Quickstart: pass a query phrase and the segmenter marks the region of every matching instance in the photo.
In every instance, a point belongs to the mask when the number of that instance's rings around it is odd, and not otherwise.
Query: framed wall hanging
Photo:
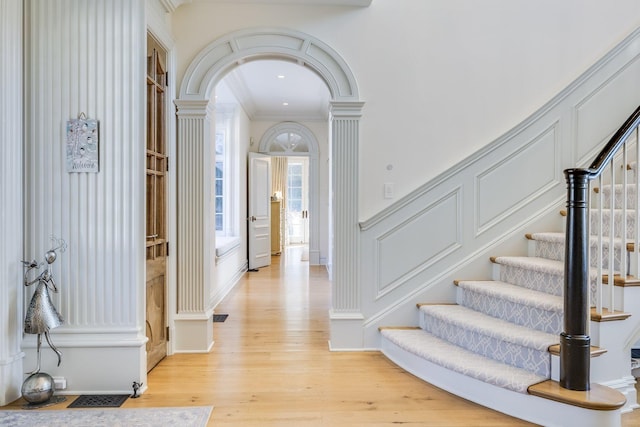
[[[91,172],[95,173],[99,172],[99,144],[98,121],[94,119],[88,119],[82,112],[77,119],[72,119],[67,121],[66,130],[66,156],[67,172],[71,173],[78,172]]]

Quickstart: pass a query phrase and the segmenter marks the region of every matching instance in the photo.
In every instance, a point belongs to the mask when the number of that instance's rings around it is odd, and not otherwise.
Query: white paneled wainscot
[[[485,278],[492,277],[489,256],[502,253],[525,254],[527,246],[524,233],[537,230],[562,230],[563,224],[559,212],[565,205],[566,189],[563,169],[587,165],[608,138],[640,103],[638,76],[640,72],[640,31],[636,31],[560,93],[526,120],[492,143],[361,224],[360,247],[361,253],[360,276],[365,348],[379,348],[378,326],[416,324],[415,303],[454,302],[454,280]]]

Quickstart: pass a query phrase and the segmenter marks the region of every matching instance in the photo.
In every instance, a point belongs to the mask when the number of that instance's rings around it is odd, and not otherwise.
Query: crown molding
[[[180,5],[187,3],[189,3],[193,0],[158,0],[160,3],[164,8],[167,13],[171,13],[175,11]]]

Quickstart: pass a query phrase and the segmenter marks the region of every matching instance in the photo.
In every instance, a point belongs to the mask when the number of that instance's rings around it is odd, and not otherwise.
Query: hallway
[[[330,302],[330,287],[325,267],[312,266],[300,261],[302,247],[287,248],[282,256],[273,258],[273,265],[245,275],[238,285],[216,310],[217,314],[230,314],[226,321],[214,325],[215,348],[208,354],[178,354],[165,359],[149,375],[149,390],[139,399],[126,401],[125,407],[150,406],[214,405],[211,426],[388,426],[402,424],[425,426],[512,426],[528,424],[455,397],[417,379],[394,365],[378,352],[329,352],[328,313]]]

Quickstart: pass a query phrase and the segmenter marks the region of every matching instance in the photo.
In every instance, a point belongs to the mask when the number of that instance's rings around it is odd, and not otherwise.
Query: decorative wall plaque
[[[87,119],[83,113],[76,119],[67,120],[66,133],[66,156],[67,172],[92,172],[97,173],[99,170],[99,150],[98,121],[94,119]]]

